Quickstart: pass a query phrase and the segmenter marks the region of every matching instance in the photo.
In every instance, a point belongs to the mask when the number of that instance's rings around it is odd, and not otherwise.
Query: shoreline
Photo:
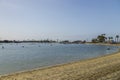
[[[67,65],[76,63],[81,62],[87,61],[100,58],[103,57],[109,56],[112,55],[119,53],[120,53],[120,50],[119,50],[115,52],[110,54],[107,54],[96,57],[85,59],[74,61],[70,61],[72,62],[58,64],[45,67],[42,67],[38,68],[40,67],[36,68],[32,68],[34,69],[20,71],[11,73],[0,75],[0,78],[4,76],[7,76],[17,74],[28,72],[39,70],[42,70],[51,68],[55,67],[66,66]]]
[[[106,43],[84,43],[87,44],[94,45],[98,45],[111,46],[120,46],[120,44],[116,44]]]
[[[50,80],[56,80],[58,77],[59,79],[58,80],[64,80],[63,77],[60,76],[60,78],[59,76],[54,78],[47,78],[55,75],[52,75],[57,72],[59,72],[59,67],[60,69],[63,68],[62,70],[64,71],[61,71],[67,73],[68,72],[67,68],[69,68],[70,66],[70,69],[72,64],[74,68],[74,64],[76,68],[75,69],[71,69],[70,72],[73,72],[74,73],[74,70],[78,68],[76,67],[83,67],[83,66],[79,64],[85,64],[88,66],[85,67],[91,66],[93,66],[91,62],[91,61],[95,61],[94,60],[98,62],[98,63],[103,61],[103,63],[105,58],[106,60],[108,56],[109,57],[113,56],[117,57],[119,63],[120,61],[120,59],[118,59],[118,55],[120,58],[120,50],[114,53],[101,56],[100,56],[93,58],[86,59],[77,61],[73,62],[75,61],[71,62],[62,64],[58,64],[53,66],[44,67],[42,68],[38,68],[30,70],[22,71],[17,72],[3,75],[0,75],[0,80],[27,80],[27,78],[29,78],[28,80],[37,80],[37,78],[40,79],[38,78],[42,78],[39,80],[47,80],[45,79]],[[87,78],[85,79],[85,77],[82,79],[83,78],[79,78],[79,79],[86,80]],[[69,76],[66,78],[65,76],[65,80],[66,79],[70,79],[71,80],[69,77]],[[35,73],[39,73],[42,74],[38,76],[36,75],[39,75]],[[33,76],[37,76],[38,77],[35,78],[33,78]],[[55,69],[55,71],[53,70],[52,72],[52,69]],[[86,70],[87,68],[83,70],[87,71]],[[106,62],[106,65],[110,66],[107,64]],[[88,74],[86,73],[88,72],[84,73],[84,74]],[[112,57],[111,60],[112,62]],[[98,60],[100,59],[101,61]],[[78,64],[77,66],[75,65]],[[89,65],[86,64],[90,64],[90,65]],[[73,74],[76,75],[77,75],[77,74]],[[96,65],[98,65],[97,63]],[[65,66],[65,70],[64,68]],[[79,70],[81,70],[80,68]],[[64,75],[66,75],[65,73]],[[87,79],[89,80],[89,78]],[[95,79],[97,79],[96,77]],[[104,60],[101,60],[102,59]],[[120,65],[119,66],[120,68]],[[120,69],[119,70],[120,72]],[[46,72],[48,73],[45,73]]]

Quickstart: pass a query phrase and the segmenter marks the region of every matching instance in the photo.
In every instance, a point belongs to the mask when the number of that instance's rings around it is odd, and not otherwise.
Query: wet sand
[[[46,68],[33,70],[29,71],[21,72],[8,75],[1,76],[0,79],[1,80],[120,80],[120,52],[112,54],[105,56],[99,57],[86,60],[75,62],[70,63],[61,65],[54,66]]]

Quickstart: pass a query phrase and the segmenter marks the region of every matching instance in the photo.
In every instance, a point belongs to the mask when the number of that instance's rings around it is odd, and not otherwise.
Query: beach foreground
[[[35,70],[29,71],[18,73],[13,74],[5,76],[1,76],[0,79],[1,80],[109,80],[107,79],[112,80],[120,80],[120,52],[118,52],[118,53],[110,55],[100,57],[92,59],[90,59],[82,61],[75,62],[62,65],[59,65],[55,66],[42,69],[37,69]]]

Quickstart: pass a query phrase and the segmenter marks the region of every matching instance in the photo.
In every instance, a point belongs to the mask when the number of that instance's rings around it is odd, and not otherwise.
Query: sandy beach
[[[20,72],[8,75],[4,75],[3,77],[3,74],[0,78],[0,80],[120,80],[120,52],[119,52],[105,56],[94,58],[86,60],[78,61],[79,62],[74,62],[66,64],[60,65],[55,66],[41,69],[32,70],[30,71]]]

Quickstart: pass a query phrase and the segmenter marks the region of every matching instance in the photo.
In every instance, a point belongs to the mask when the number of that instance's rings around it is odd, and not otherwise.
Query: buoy
[[[110,48],[107,48],[107,50],[110,50]]]
[[[2,46],[2,49],[4,49],[4,46]]]

